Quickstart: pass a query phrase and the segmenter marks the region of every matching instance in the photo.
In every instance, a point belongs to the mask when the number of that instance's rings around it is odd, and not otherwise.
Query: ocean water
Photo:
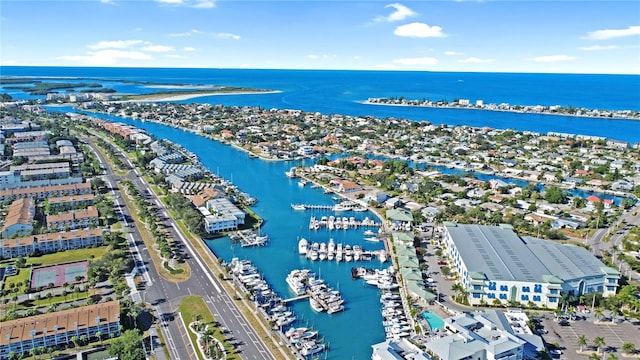
[[[211,84],[281,90],[279,93],[255,95],[231,95],[202,97],[186,101],[241,106],[247,105],[268,108],[286,108],[334,114],[404,118],[419,121],[429,121],[436,124],[483,126],[501,129],[529,130],[544,133],[551,131],[599,136],[633,142],[640,142],[640,122],[633,120],[617,120],[455,109],[435,109],[412,107],[393,107],[362,104],[369,97],[404,97],[408,99],[446,99],[465,98],[473,101],[481,99],[486,103],[506,103],[522,105],[557,105],[616,110],[640,110],[640,75],[590,75],[568,74],[412,72],[384,71],[278,70],[216,69],[110,68],[34,67],[0,67],[2,76],[32,76],[93,78],[104,85],[126,93],[145,93],[164,90],[138,84],[117,83],[113,80],[130,80],[194,85]],[[25,98],[30,96],[14,91],[8,91],[13,96]]]

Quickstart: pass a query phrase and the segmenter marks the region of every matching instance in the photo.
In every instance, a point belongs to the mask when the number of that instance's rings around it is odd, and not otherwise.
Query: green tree
[[[550,186],[545,187],[544,195],[544,199],[549,202],[557,204],[558,203],[566,203],[567,201],[567,197],[565,191],[563,190],[559,187],[554,185],[550,185]]]
[[[584,347],[585,346],[586,346],[588,342],[586,336],[584,335],[580,335],[578,338],[577,344],[580,346],[580,352],[582,352]]]
[[[636,352],[636,348],[634,344],[629,342],[627,342],[622,344],[622,349],[624,353],[629,354],[633,354]]]
[[[596,348],[596,352],[599,353],[601,348],[606,344],[604,338],[600,336],[598,336],[593,340],[593,344]]]
[[[121,336],[113,340],[111,345],[109,348],[109,355],[118,357],[121,360],[141,360],[145,359],[145,354],[141,344],[143,340],[140,332],[136,329],[124,331]]]

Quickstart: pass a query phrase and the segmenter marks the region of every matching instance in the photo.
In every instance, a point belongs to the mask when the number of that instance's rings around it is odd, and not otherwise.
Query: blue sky
[[[640,74],[640,1],[489,1],[362,1],[334,0],[318,1],[296,0],[283,1],[201,0],[0,0],[0,65],[175,67],[236,68],[330,69],[581,73]]]

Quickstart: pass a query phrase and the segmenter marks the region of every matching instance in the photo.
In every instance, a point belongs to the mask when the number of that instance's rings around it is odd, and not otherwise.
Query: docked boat
[[[301,255],[306,255],[308,250],[308,242],[305,238],[301,238],[298,243],[298,248],[300,256]]]
[[[353,256],[351,246],[347,244],[344,248],[344,260],[348,262],[353,260]]]
[[[327,311],[328,314],[333,314],[339,312],[344,311],[344,305],[340,304],[335,304],[337,305],[330,306],[328,310]]]
[[[298,210],[298,211],[302,210],[306,210],[306,206],[303,204],[292,204],[291,207],[293,210]]]
[[[378,252],[378,258],[381,263],[383,263],[387,261],[387,254],[385,250],[384,249],[380,249]]]
[[[321,303],[312,297],[309,298],[311,308],[315,311],[320,312],[326,311],[325,310]]]
[[[291,167],[289,171],[285,172],[285,175],[290,178],[297,178],[296,167]]]
[[[370,237],[365,237],[364,239],[365,241],[374,242],[380,242],[380,239],[374,236],[368,236]]]
[[[315,343],[315,344],[309,347],[304,347],[301,351],[302,355],[306,356],[310,356],[321,352],[325,350],[326,349],[326,345],[322,343]]]
[[[299,179],[298,185],[301,187],[307,186],[306,185],[308,182],[306,180],[302,179],[300,181]]]
[[[367,230],[364,232],[364,236],[374,236],[377,234],[373,231],[371,230]]]
[[[353,248],[353,260],[355,261],[360,261],[363,253],[363,251],[362,247],[358,245],[354,245]]]

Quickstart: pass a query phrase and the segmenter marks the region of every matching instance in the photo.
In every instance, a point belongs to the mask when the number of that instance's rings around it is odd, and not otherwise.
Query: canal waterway
[[[336,204],[331,195],[324,194],[321,188],[300,187],[297,179],[286,178],[285,172],[301,162],[284,162],[264,161],[249,157],[246,153],[190,132],[159,124],[100,114],[94,116],[111,121],[131,124],[158,138],[170,140],[181,145],[198,156],[203,165],[215,173],[229,180],[259,201],[251,208],[266,221],[260,232],[269,236],[269,242],[263,247],[242,247],[238,244],[232,244],[228,237],[205,241],[210,249],[219,257],[227,261],[235,257],[252,260],[275,291],[283,298],[294,297],[284,279],[292,269],[308,268],[324,279],[328,285],[341,292],[345,300],[345,311],[337,314],[317,313],[311,309],[308,301],[298,301],[290,305],[299,316],[295,326],[309,326],[320,332],[329,347],[327,358],[346,359],[368,359],[371,355],[371,345],[383,341],[385,337],[377,288],[366,285],[360,280],[352,280],[350,270],[354,266],[365,266],[371,268],[389,267],[390,263],[380,264],[378,260],[355,262],[311,261],[297,254],[298,240],[303,237],[311,241],[326,242],[332,237],[336,243],[361,245],[365,251],[383,249],[383,244],[364,241],[364,227],[357,230],[309,230],[309,219],[313,214],[317,218],[335,213],[328,211],[295,211],[289,206],[293,203],[320,204]],[[371,212],[344,212],[339,216],[353,216],[357,219],[374,218]],[[74,111],[71,107],[58,107],[53,110],[64,112]]]
[[[258,267],[272,287],[283,298],[294,297],[285,281],[286,275],[293,269],[310,268],[326,281],[328,285],[341,291],[345,300],[346,311],[332,315],[314,312],[307,301],[301,301],[290,304],[299,317],[294,326],[309,326],[319,331],[329,346],[327,357],[345,359],[365,359],[370,357],[371,345],[385,339],[377,289],[351,279],[350,268],[355,265],[376,268],[389,266],[389,262],[381,265],[376,259],[369,262],[352,263],[329,261],[311,261],[297,254],[297,241],[302,237],[312,242],[328,242],[331,237],[337,243],[361,245],[365,250],[375,250],[383,248],[383,244],[364,241],[364,229],[352,230],[309,230],[309,220],[312,215],[318,218],[335,213],[324,210],[294,211],[289,205],[296,203],[331,205],[335,203],[331,195],[323,193],[322,188],[300,187],[297,179],[289,179],[284,175],[287,170],[298,164],[309,165],[312,161],[265,161],[250,157],[245,153],[232,147],[180,129],[152,122],[143,122],[127,118],[101,114],[90,114],[103,119],[133,125],[158,138],[167,139],[181,145],[198,156],[203,165],[213,172],[233,182],[243,191],[258,199],[257,204],[251,208],[266,221],[260,231],[271,238],[265,247],[243,247],[232,243],[228,237],[205,241],[209,248],[219,257],[229,262],[234,257],[250,260]],[[354,216],[359,220],[375,216],[369,212],[357,213],[344,213],[339,216]],[[49,107],[60,112],[76,112],[72,107]],[[437,168],[445,173],[455,174],[463,171],[455,169]],[[519,180],[500,178],[523,186],[527,183]],[[501,177],[477,173],[485,180]]]

